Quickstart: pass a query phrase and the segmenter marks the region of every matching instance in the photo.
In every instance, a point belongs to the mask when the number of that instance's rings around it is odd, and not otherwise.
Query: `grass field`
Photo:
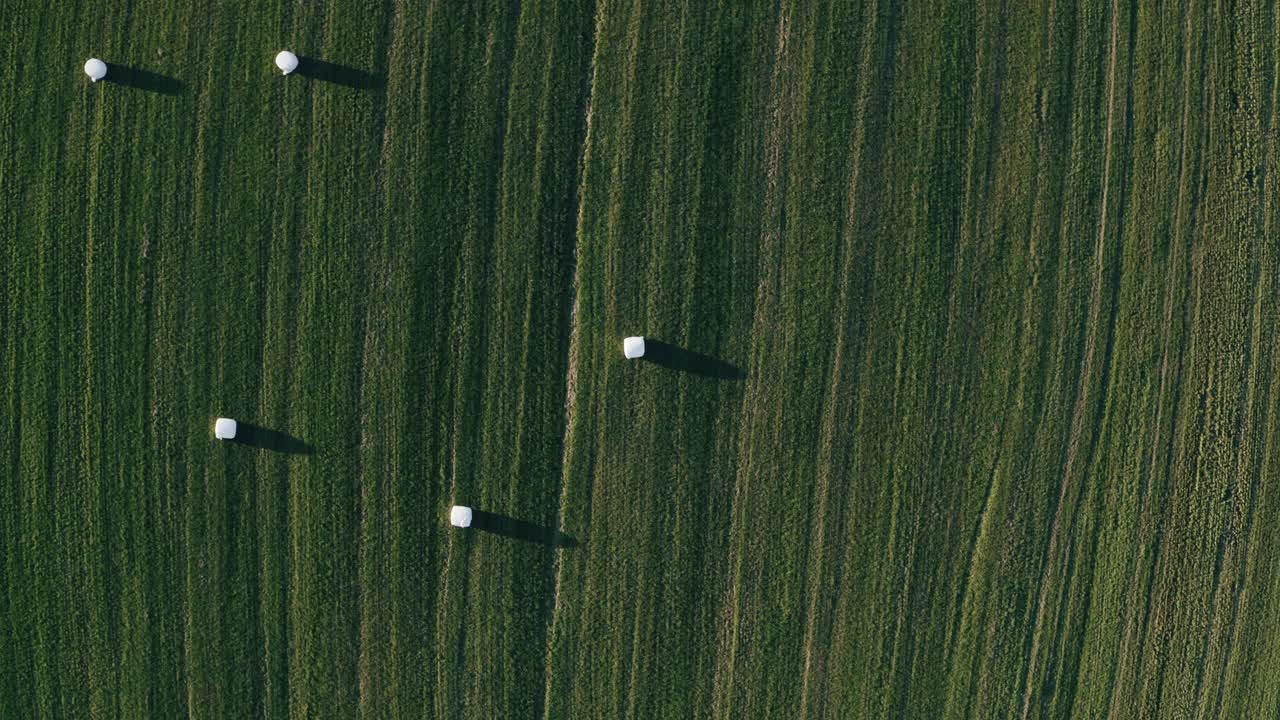
[[[1280,435],[1276,106],[1280,21],[1274,3],[1010,0],[365,2],[0,0],[0,704],[0,718],[336,717],[341,718],[1257,718],[1280,717]],[[623,360],[620,339],[636,333],[665,342],[652,362]],[[244,444],[211,438],[219,414],[259,426]],[[490,531],[447,526],[454,501],[488,512]],[[286,45],[305,57],[302,74],[282,78],[270,61]],[[91,55],[113,64],[107,81],[91,84],[78,68]]]

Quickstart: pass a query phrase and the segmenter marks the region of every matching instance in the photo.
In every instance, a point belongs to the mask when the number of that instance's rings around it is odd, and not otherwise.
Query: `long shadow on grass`
[[[548,526],[538,525],[504,515],[477,510],[473,510],[471,528],[496,535],[539,544],[553,548],[573,548],[579,546],[579,541],[575,538]]]
[[[186,90],[186,84],[174,78],[157,73],[128,66],[116,64],[108,64],[108,71],[104,81],[116,84],[171,96],[183,95]]]
[[[361,90],[376,90],[384,88],[386,84],[386,79],[359,69],[304,56],[299,56],[299,64],[296,72],[300,75],[318,80]]]
[[[682,372],[721,379],[732,380],[743,380],[747,373],[737,366],[717,358],[693,351],[656,339],[645,337],[645,351],[642,359],[654,364]]]
[[[239,422],[233,442],[262,449],[291,454],[312,455],[315,451],[314,447],[301,439],[277,430],[272,430],[248,423]]]

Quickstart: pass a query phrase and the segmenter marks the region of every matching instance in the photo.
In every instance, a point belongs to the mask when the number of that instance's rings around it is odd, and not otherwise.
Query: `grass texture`
[[[1280,707],[1280,455],[1277,408],[1277,15],[1272,3],[950,0],[320,2],[148,0],[114,5],[0,0],[0,526],[0,717],[678,718],[1263,718]],[[487,513],[485,527],[459,532],[446,523],[454,501]],[[258,427],[243,443],[212,440],[217,415]],[[284,46],[303,56],[300,73],[282,78],[270,60]],[[650,359],[623,360],[622,337],[649,336]],[[112,64],[106,81],[92,84],[78,70],[90,55]]]

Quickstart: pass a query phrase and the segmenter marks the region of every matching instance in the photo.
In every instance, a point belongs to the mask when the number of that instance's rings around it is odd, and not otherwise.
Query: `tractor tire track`
[[[1063,509],[1072,485],[1071,481],[1084,430],[1084,420],[1090,397],[1089,379],[1093,376],[1096,361],[1101,309],[1103,299],[1105,244],[1108,221],[1109,195],[1114,151],[1116,83],[1116,73],[1120,34],[1118,0],[1113,0],[1111,7],[1111,25],[1107,88],[1107,123],[1103,141],[1105,148],[1102,178],[1102,191],[1094,252],[1093,285],[1086,327],[1089,331],[1080,372],[1080,390],[1075,403],[1060,489],[1055,508],[1043,573],[1037,594],[1035,619],[1032,632],[1020,717],[1025,720],[1030,716],[1031,704],[1048,601],[1049,591],[1060,551]]]
[[[745,552],[739,545],[747,541],[739,536],[745,532],[749,480],[753,471],[750,443],[746,442],[740,447],[737,476],[731,508],[728,586],[721,612],[721,624],[717,633],[717,662],[712,685],[713,698],[710,711],[712,718],[733,718],[733,697],[737,656],[741,640],[742,604]],[[769,90],[773,97],[765,143],[765,195],[763,207],[762,268],[766,268],[764,254],[770,249],[780,250],[782,239],[782,206],[785,200],[783,184],[789,137],[788,97],[784,81],[790,58],[790,23],[786,10],[781,10],[777,25],[774,56],[774,68]],[[774,307],[781,279],[779,264],[774,264],[774,272],[763,271],[757,288],[752,336],[758,339],[770,335],[764,328],[770,323],[767,308]],[[748,385],[743,395],[739,437],[749,438],[757,421],[759,398],[764,380],[754,370],[760,356],[752,354]]]
[[[579,179],[573,200],[575,224],[573,255],[574,268],[570,288],[572,299],[567,318],[568,340],[566,351],[566,374],[561,457],[561,489],[556,515],[555,528],[563,530],[570,485],[570,455],[574,444],[578,406],[578,374],[581,335],[579,310],[581,305],[583,260],[581,248],[584,242],[585,206],[583,199],[586,195],[592,143],[593,110],[598,78],[600,45],[599,40],[605,16],[605,6],[601,2],[597,7],[591,42],[589,82],[582,114],[583,131],[580,143],[578,171]],[[564,575],[565,553],[557,553],[554,565],[554,588],[549,610],[550,619],[547,631],[542,718],[549,719],[552,713],[555,639],[560,631],[562,610],[561,595]]]

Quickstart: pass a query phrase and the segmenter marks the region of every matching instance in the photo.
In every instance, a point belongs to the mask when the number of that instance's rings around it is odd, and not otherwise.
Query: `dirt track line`
[[[1273,453],[1274,400],[1269,386],[1264,392],[1264,416],[1261,433],[1263,445],[1251,483],[1250,504],[1240,542],[1247,547],[1233,606],[1233,632],[1228,641],[1217,686],[1219,690],[1212,717],[1222,718],[1228,679],[1246,624],[1239,622],[1240,608],[1247,607],[1250,599],[1249,585],[1260,544],[1251,542],[1261,490],[1258,486],[1264,471],[1263,464]],[[1273,157],[1276,143],[1274,132],[1277,100],[1276,87],[1273,80],[1272,101],[1264,126],[1267,139],[1263,159]],[[1274,215],[1273,204],[1259,203],[1264,206],[1260,220],[1261,238],[1274,237]],[[1261,198],[1274,197],[1275,175],[1266,171],[1264,166],[1264,181],[1260,186]],[[1275,377],[1275,355],[1271,355],[1269,376]],[[1258,289],[1254,287],[1258,299],[1273,296]],[[1265,282],[1268,275],[1259,271],[1260,282]]]
[[[1165,393],[1170,377],[1170,336],[1173,322],[1174,288],[1171,276],[1177,265],[1177,250],[1188,241],[1184,233],[1181,243],[1174,246],[1167,277],[1164,310],[1163,345],[1155,420],[1151,434],[1151,450],[1144,482],[1142,504],[1140,511],[1141,525],[1138,536],[1145,537],[1150,531],[1150,482],[1155,477],[1161,428],[1163,423]],[[1190,126],[1191,110],[1192,14],[1188,8],[1184,25],[1184,49],[1183,104],[1178,194],[1174,210],[1174,217],[1180,228],[1189,225],[1182,221],[1183,210],[1187,205],[1188,188],[1190,183]],[[1131,645],[1138,622],[1126,621],[1125,633],[1119,648],[1120,660],[1112,672],[1108,718],[1118,717],[1121,713],[1119,682],[1120,670],[1127,658],[1137,658],[1138,654],[1124,651]],[[1135,554],[1130,576],[1133,580],[1126,605],[1133,612],[1138,612],[1138,592],[1141,585],[1138,581],[1136,564],[1140,555]]]
[[[1223,633],[1227,633],[1222,651],[1220,680],[1215,686],[1220,700],[1227,665],[1233,652],[1239,629],[1237,623],[1242,595],[1245,589],[1249,556],[1241,564],[1239,555],[1242,551],[1238,543],[1247,543],[1247,529],[1242,540],[1236,527],[1238,515],[1235,508],[1228,508],[1224,527],[1219,536],[1215,565],[1214,590],[1209,607],[1209,620],[1204,630],[1201,645],[1204,649],[1199,662],[1193,705],[1195,718],[1204,718],[1209,660],[1213,655],[1215,630],[1221,625],[1219,615],[1225,593],[1231,592],[1230,615]],[[1248,490],[1243,523],[1251,527],[1257,492],[1257,478],[1262,471],[1249,469],[1254,451],[1246,438],[1246,427],[1250,428],[1258,388],[1256,360],[1259,352],[1262,296],[1260,289],[1265,281],[1260,264],[1255,270],[1253,289],[1254,296],[1245,326],[1250,328],[1250,342],[1244,358],[1245,383],[1243,408],[1238,417],[1233,473],[1240,485]],[[1233,574],[1226,571],[1229,557],[1241,568]],[[1238,487],[1233,497],[1240,498],[1243,494]]]
[[[837,388],[842,375],[846,348],[846,332],[842,331],[847,321],[851,269],[854,257],[853,249],[856,232],[857,200],[861,174],[862,148],[865,142],[867,111],[873,96],[871,90],[872,82],[869,78],[863,87],[855,117],[857,118],[851,150],[853,166],[848,196],[848,213],[846,219],[846,243],[839,287],[841,316],[833,325],[836,330],[836,345],[830,379],[830,389],[822,424],[822,442],[820,448],[814,531],[816,557],[814,564],[816,570],[810,577],[809,597],[803,651],[804,656],[798,717],[802,720],[808,716],[819,596],[822,589],[821,574],[824,557],[827,508],[836,423]],[[864,50],[861,57],[859,76],[864,75],[872,60],[875,34],[878,26],[874,15],[865,27],[862,40]]]
[[[732,696],[739,640],[744,552],[735,546],[735,539],[743,524],[745,486],[752,469],[750,442],[739,444],[739,458],[734,493],[730,511],[728,588],[721,612],[721,625],[717,632],[717,665],[712,682],[711,718],[732,717]],[[788,58],[790,25],[786,9],[780,9],[770,89],[772,99],[765,142],[765,195],[762,207],[763,224],[761,248],[771,248],[780,241],[780,229],[769,220],[780,220],[780,203],[784,201],[780,187],[787,132],[786,98],[783,77]],[[777,293],[778,273],[763,272],[757,290],[752,337],[761,338],[768,314],[761,310],[767,300]],[[742,399],[739,438],[748,438],[755,416],[753,400],[760,390],[762,382],[756,372],[750,372],[751,379]]]
[[[1037,608],[1025,680],[1021,717],[1026,720],[1029,716],[1042,629],[1047,608],[1047,588],[1050,583],[1060,546],[1062,514],[1083,431],[1084,412],[1089,398],[1088,380],[1093,373],[1097,352],[1098,327],[1104,280],[1104,252],[1106,234],[1115,119],[1115,82],[1119,39],[1118,0],[1113,0],[1111,10],[1111,35],[1108,70],[1107,119],[1104,141],[1105,148],[1101,198],[1096,242],[1093,285],[1087,326],[1089,333],[1086,343],[1080,377],[1080,389],[1073,412],[1072,424],[1058,500],[1054,513],[1044,571],[1037,594]]]
[[[1265,471],[1262,466],[1273,453],[1272,429],[1275,422],[1275,406],[1271,391],[1267,388],[1264,392],[1263,405],[1265,409],[1261,433],[1263,442],[1251,483],[1250,501],[1244,528],[1240,535],[1240,542],[1247,548],[1241,551],[1245,556],[1240,572],[1232,608],[1232,633],[1228,639],[1216,687],[1218,691],[1211,717],[1222,718],[1229,674],[1247,624],[1239,621],[1242,607],[1247,608],[1250,598],[1250,588],[1249,583],[1261,544],[1251,542],[1259,503],[1258,497],[1262,490],[1258,485]],[[1275,376],[1276,362],[1274,354],[1271,358],[1269,376]],[[1203,704],[1198,702],[1201,706],[1196,717],[1205,717]],[[1260,331],[1261,321],[1254,330],[1255,338]],[[1258,292],[1259,298],[1268,297],[1266,293]]]
[[[573,299],[568,320],[570,331],[567,355],[561,469],[561,489],[556,518],[556,528],[562,528],[569,487],[569,457],[573,443],[577,404],[577,373],[580,348],[579,315],[581,288],[583,230],[585,222],[585,198],[592,137],[593,108],[598,76],[601,31],[605,15],[603,2],[597,6],[591,65],[591,79],[584,114],[585,127],[580,168],[581,176],[577,198],[576,240],[574,246],[574,272],[571,284]],[[544,689],[543,718],[550,717],[553,671],[553,648],[561,613],[560,599],[564,569],[564,553],[557,553],[555,561],[555,576],[551,607],[551,621],[547,630],[544,666]]]
[[[1272,455],[1274,415],[1273,391],[1269,385],[1264,390],[1264,418],[1261,431],[1263,446],[1251,483],[1250,504],[1241,541],[1247,548],[1234,603],[1233,616],[1234,632],[1228,642],[1218,685],[1220,689],[1215,705],[1214,717],[1222,717],[1226,682],[1246,625],[1238,621],[1242,606],[1247,607],[1250,593],[1249,583],[1259,544],[1250,542],[1258,510],[1260,490],[1259,485],[1264,471],[1262,464]],[[1268,158],[1274,157],[1276,146],[1275,132],[1277,109],[1277,89],[1280,85],[1280,79],[1272,79],[1270,107],[1266,108],[1265,121],[1261,123],[1266,142],[1262,158],[1262,181],[1259,185],[1259,229],[1261,238],[1275,237],[1274,204],[1265,202],[1266,198],[1275,197],[1275,173],[1269,171]],[[1259,259],[1255,289],[1255,303],[1273,295],[1261,289],[1271,275],[1262,271],[1263,261]],[[1272,355],[1270,364],[1272,371],[1269,375],[1274,376],[1275,355]],[[1254,310],[1255,317],[1261,317],[1258,310]],[[1263,320],[1258,320],[1259,327]]]
[[[977,620],[967,620],[965,610],[976,591],[974,580],[990,531],[992,505],[996,501],[1003,455],[1002,443],[996,446],[979,516],[967,545],[969,557],[956,599],[944,652],[943,666],[946,673],[946,699],[942,714],[949,715],[954,704],[964,702],[968,711],[975,692],[971,684],[959,700],[952,689],[958,680],[955,654],[964,628]],[[968,218],[969,211],[977,206],[976,154],[978,126],[974,118],[979,111],[974,101],[965,142],[963,218],[960,225],[960,248],[971,242],[975,236],[990,232],[993,224],[992,213],[986,213],[987,228],[980,233],[981,213],[975,213],[972,222]],[[1039,283],[1035,260],[1040,233],[1039,225],[1033,222],[1029,227],[1029,254],[1034,281],[1025,289],[1020,317],[1017,345],[1020,349],[1019,369],[1005,407],[1020,407],[1025,390],[1021,358],[1034,351],[1034,343],[1026,339],[1031,335],[1031,306],[1034,301],[1033,288]],[[994,61],[990,79],[986,79],[986,44],[977,42],[971,96],[976,98],[984,83],[991,85],[992,91],[998,98],[1003,89],[1007,47],[997,47],[992,50],[999,54]],[[956,315],[965,312],[957,309],[956,293],[953,287],[948,303],[946,342],[950,347]],[[994,172],[989,158],[985,178],[984,203],[991,203]],[[1042,213],[1045,192],[1037,184],[1033,192],[1033,219]],[[1047,141],[1042,134],[1037,140],[1040,167],[1049,167]],[[1000,33],[1007,36],[1007,6],[1000,2]],[[988,135],[986,150],[990,158],[996,154],[997,135],[993,132]],[[1008,418],[1001,420],[994,438],[1004,438]],[[1050,0],[1048,12],[1049,23],[1056,17],[1056,2]],[[989,12],[984,2],[978,5],[981,17]],[[954,272],[959,274],[961,266],[958,251]],[[1046,49],[1051,56],[1055,49],[1050,42]],[[970,662],[969,676],[977,678]],[[1010,402],[1016,394],[1018,403]],[[1024,341],[1031,347],[1022,348]]]
[[[1246,382],[1245,405],[1237,420],[1235,473],[1238,481],[1248,492],[1242,521],[1244,529],[1236,531],[1237,514],[1233,512],[1227,517],[1225,533],[1219,542],[1218,567],[1225,568],[1228,535],[1236,541],[1231,549],[1239,566],[1234,582],[1223,579],[1228,576],[1224,571],[1215,588],[1210,628],[1217,622],[1218,594],[1232,589],[1230,613],[1217,681],[1213,717],[1221,717],[1228,671],[1244,629],[1239,620],[1241,609],[1247,598],[1250,573],[1255,557],[1250,539],[1254,525],[1265,458],[1270,455],[1272,415],[1271,383],[1264,383],[1261,392],[1264,411],[1261,434],[1263,450],[1256,462],[1252,460],[1257,453],[1246,439],[1245,426],[1252,430],[1255,400],[1258,390],[1258,368],[1261,349],[1260,338],[1265,317],[1262,313],[1264,299],[1273,296],[1265,291],[1269,274],[1264,271],[1265,260],[1255,257],[1251,301],[1247,324],[1250,329],[1250,344],[1244,359]],[[1256,214],[1260,238],[1269,238],[1266,198],[1274,184],[1274,175],[1267,173],[1263,166],[1259,201],[1252,211]],[[1195,705],[1197,718],[1205,717],[1207,663],[1212,651],[1212,634],[1207,631],[1206,649],[1197,686]],[[1265,121],[1258,117],[1260,128],[1252,129],[1266,138],[1262,154],[1263,159],[1272,157],[1275,147],[1273,128],[1275,93]],[[1236,498],[1244,494],[1237,491]]]

